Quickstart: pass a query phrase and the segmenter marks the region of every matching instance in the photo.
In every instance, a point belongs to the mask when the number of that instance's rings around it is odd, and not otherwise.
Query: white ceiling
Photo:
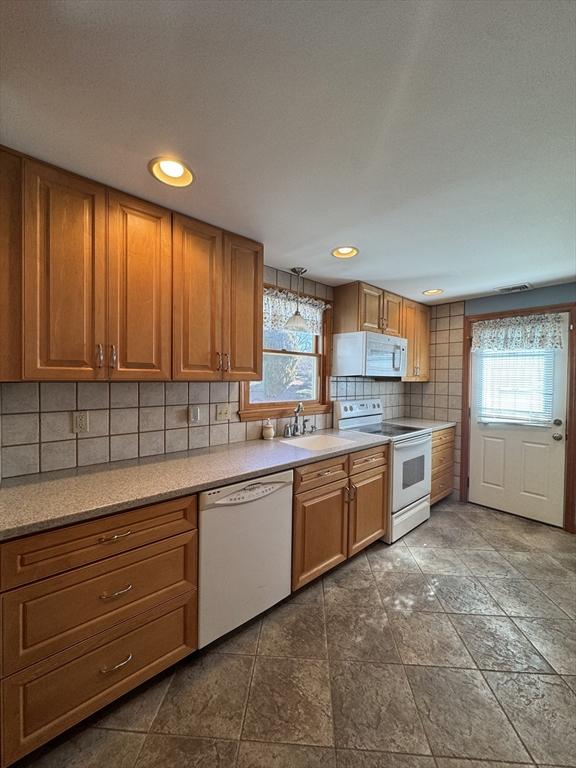
[[[245,0],[2,0],[0,138],[1,143],[264,242],[267,264],[286,268],[295,265],[308,267],[312,277],[334,284],[360,278],[421,300],[422,289],[444,287],[443,299],[489,293],[494,287],[519,282],[549,284],[573,279],[575,272],[575,61],[576,3],[558,0]],[[190,162],[198,181],[184,191],[162,187],[145,170],[148,159],[172,153]],[[329,255],[334,245],[358,245],[361,255],[349,262],[338,262]]]

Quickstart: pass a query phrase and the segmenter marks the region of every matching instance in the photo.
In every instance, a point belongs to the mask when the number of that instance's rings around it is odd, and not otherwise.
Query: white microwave
[[[333,335],[333,357],[332,376],[394,377],[399,378],[405,375],[407,360],[407,339],[370,332],[352,332]]]

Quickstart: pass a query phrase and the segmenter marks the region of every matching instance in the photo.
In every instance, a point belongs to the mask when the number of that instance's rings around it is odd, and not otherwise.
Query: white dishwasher
[[[203,647],[267,609],[291,593],[292,501],[293,474],[291,470],[257,479],[201,493],[199,499],[199,647]]]

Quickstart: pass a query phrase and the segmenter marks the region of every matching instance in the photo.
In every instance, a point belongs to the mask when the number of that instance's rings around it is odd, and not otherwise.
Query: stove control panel
[[[336,420],[351,418],[374,416],[378,416],[382,414],[382,403],[380,398],[370,398],[370,399],[343,401],[337,401],[335,404],[335,416]]]

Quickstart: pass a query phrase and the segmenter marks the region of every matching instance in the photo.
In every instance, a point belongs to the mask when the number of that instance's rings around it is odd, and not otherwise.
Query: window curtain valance
[[[264,297],[263,319],[265,330],[284,330],[286,323],[296,310],[297,306],[297,295],[291,292],[270,288],[264,288]],[[312,334],[321,335],[323,327],[323,313],[328,305],[321,300],[308,297],[300,297],[299,303],[300,313],[308,325]]]
[[[494,319],[474,322],[472,329],[472,350],[509,351],[531,350],[538,349],[562,349],[561,315],[557,314],[537,314]]]

